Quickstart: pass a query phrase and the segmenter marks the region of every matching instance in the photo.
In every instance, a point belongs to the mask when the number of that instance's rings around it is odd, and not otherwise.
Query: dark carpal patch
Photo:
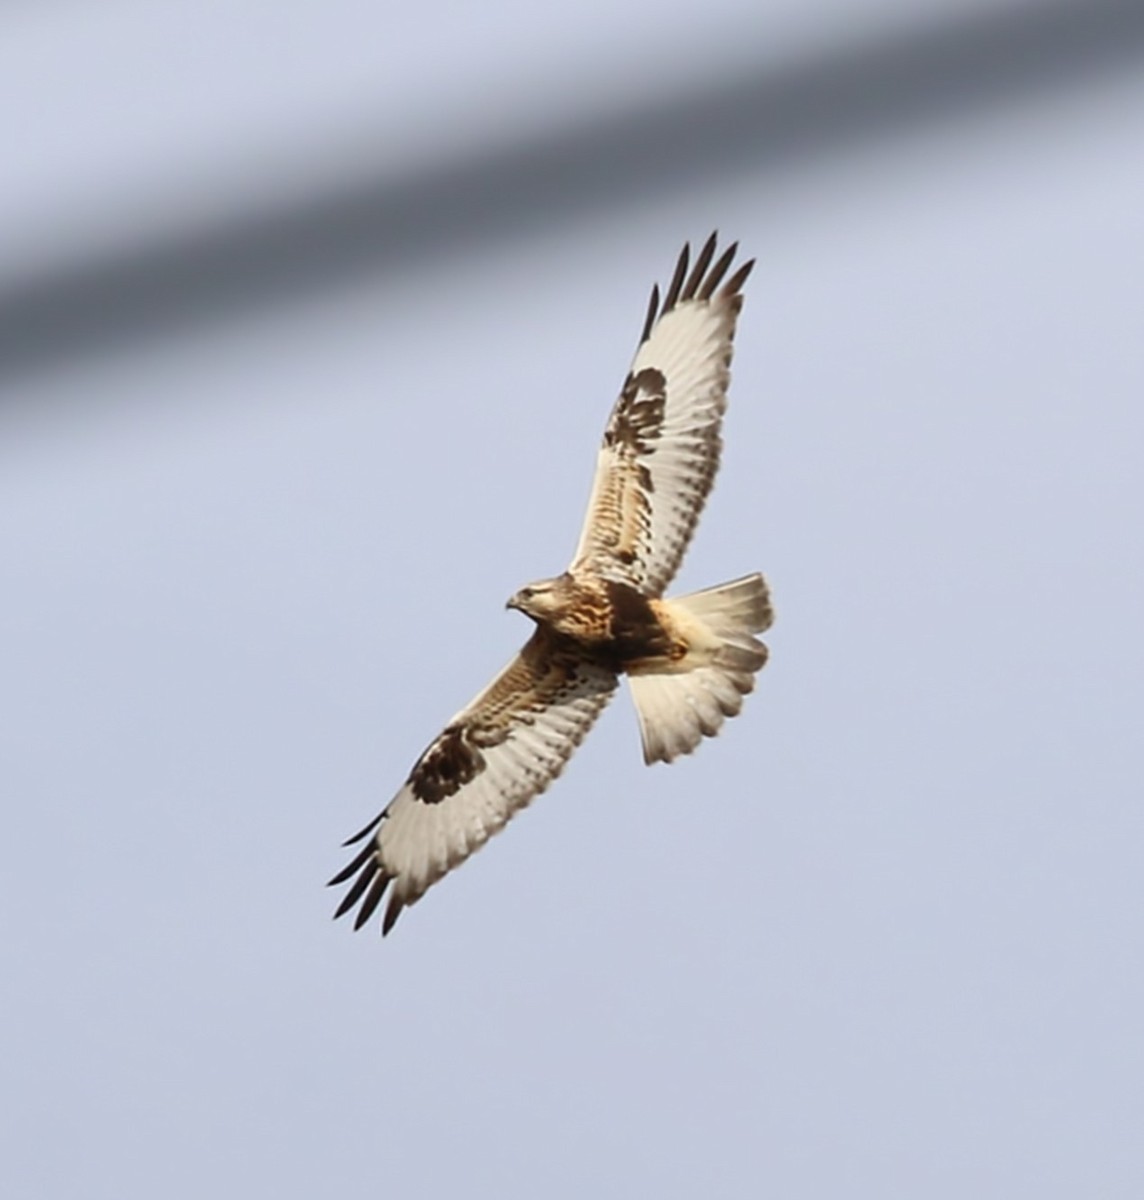
[[[424,753],[411,772],[409,782],[414,795],[424,803],[437,804],[471,781],[484,767],[484,756],[468,739],[466,728],[460,725],[451,725],[446,728]]]
[[[661,436],[665,413],[666,395],[666,380],[664,374],[656,368],[649,367],[627,377],[604,436],[605,446],[628,448],[639,455],[650,453],[654,448],[654,442]]]
[[[629,585],[613,581],[605,581],[605,586],[612,614],[611,623],[612,640],[609,649],[619,670],[627,662],[652,657],[670,655],[673,643],[659,622],[646,596]]]

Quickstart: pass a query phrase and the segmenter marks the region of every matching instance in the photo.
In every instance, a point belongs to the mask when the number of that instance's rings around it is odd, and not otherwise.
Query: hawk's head
[[[538,622],[549,622],[565,613],[575,598],[575,587],[570,576],[566,573],[560,576],[535,582],[522,588],[507,601],[506,608],[515,608]]]

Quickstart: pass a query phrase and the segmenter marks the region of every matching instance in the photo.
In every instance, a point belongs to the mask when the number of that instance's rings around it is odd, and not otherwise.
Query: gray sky
[[[1113,77],[783,171],[681,183],[657,202],[529,233],[399,279],[365,278],[238,321],[37,374],[0,413],[0,737],[5,797],[0,1183],[13,1195],[93,1198],[359,1194],[483,1196],[1138,1197],[1144,1184],[1141,733],[1144,703],[1140,312],[1144,312],[1144,82]],[[501,606],[520,583],[563,568],[576,540],[601,427],[634,347],[651,282],[668,276],[681,242],[718,228],[759,259],[740,324],[723,472],[678,585],[683,591],[763,568],[777,595],[771,660],[741,718],[684,763],[645,769],[629,698],[621,694],[554,789],[380,938],[329,923],[340,842],[385,804],[426,742],[516,649],[528,626]],[[328,91],[298,96],[263,62],[265,101],[199,128],[199,151],[226,155],[311,110],[337,115],[329,94],[386,61],[408,86],[448,59],[493,79],[554,40],[533,15],[513,46],[475,24],[438,44],[427,8],[399,56],[366,5],[341,5],[354,37],[298,33],[295,56]],[[5,220],[32,240],[51,156],[113,200],[114,188],[72,123],[84,100],[62,32],[95,12],[60,4],[53,20],[11,15],[27,48],[40,36],[52,102],[27,119],[43,135]],[[140,5],[114,4],[99,79],[144,79],[148,54],[160,86],[208,114],[258,39],[216,28],[202,70],[173,83]],[[630,53],[651,9],[634,6],[613,29],[600,7],[559,37]],[[159,118],[134,153],[169,181],[180,158]],[[654,34],[685,62],[698,18],[682,9]]]

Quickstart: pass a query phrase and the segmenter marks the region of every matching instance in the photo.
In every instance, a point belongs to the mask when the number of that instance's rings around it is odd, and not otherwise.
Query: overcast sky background
[[[208,326],[58,363],[19,380],[0,407],[0,748],[3,776],[0,1179],[5,1194],[51,1198],[365,1195],[613,1196],[1138,1197],[1144,1187],[1144,961],[1141,954],[1144,424],[1144,77],[1121,72],[732,180],[684,175],[660,196],[521,232],[397,277],[366,275]],[[394,168],[584,106],[623,104],[625,72],[717,74],[727,53],[765,63],[822,39],[868,36],[897,18],[892,2],[624,7],[585,4],[562,16],[508,3],[380,16],[375,6],[145,5],[120,1],[5,10],[0,86],[18,134],[0,209],[12,272],[253,195],[275,177],[250,167],[255,149],[317,144],[364,111],[392,123]],[[603,422],[634,350],[651,282],[667,280],[681,243],[717,228],[757,258],[737,339],[723,472],[677,586],[686,591],[762,568],[777,597],[771,659],[742,715],[686,762],[645,769],[629,697],[621,692],[554,789],[401,919],[390,938],[330,923],[340,842],[383,806],[436,730],[513,654],[529,626],[502,603],[522,582],[563,569],[576,541]]]

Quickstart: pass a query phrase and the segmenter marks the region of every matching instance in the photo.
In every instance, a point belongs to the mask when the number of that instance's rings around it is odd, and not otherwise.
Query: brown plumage
[[[583,531],[569,570],[521,589],[508,603],[534,620],[537,628],[522,650],[479,696],[451,720],[418,760],[402,788],[382,813],[346,844],[369,839],[354,860],[330,883],[352,882],[335,915],[358,906],[355,928],[367,922],[388,891],[382,930],[387,933],[403,909],[479,847],[555,778],[613,694],[621,674],[628,675],[640,722],[645,761],[667,761],[689,752],[738,711],[768,653],[754,635],[767,629],[773,619],[766,584],[758,574],[671,601],[661,598],[690,541],[718,467],[733,337],[751,260],[727,277],[737,250],[732,244],[715,260],[716,237],[712,234],[692,265],[685,245],[662,303],[654,287],[637,354],[606,427]]]

